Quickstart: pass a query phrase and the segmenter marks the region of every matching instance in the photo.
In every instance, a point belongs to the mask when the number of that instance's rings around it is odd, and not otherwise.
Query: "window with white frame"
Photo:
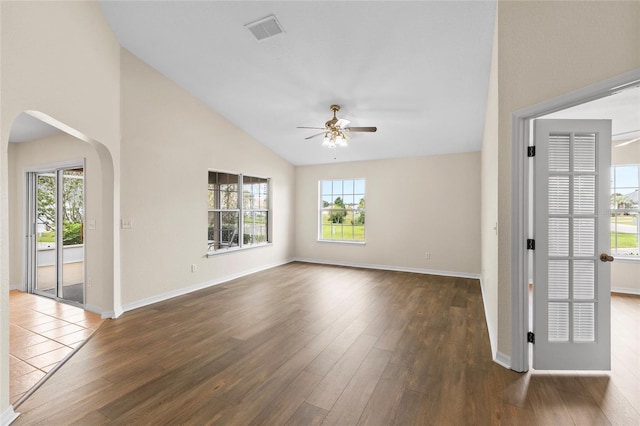
[[[365,242],[365,179],[334,179],[319,181],[319,240],[325,241]]]
[[[208,251],[213,252],[262,244],[269,242],[269,219],[270,215],[269,202],[269,179],[216,171],[209,171],[208,176]]]
[[[639,199],[640,165],[621,165],[619,166],[612,166],[611,173],[611,245],[612,253],[621,256],[627,256],[640,257],[640,249],[639,245],[640,237],[638,224],[638,220],[640,211],[639,206]]]

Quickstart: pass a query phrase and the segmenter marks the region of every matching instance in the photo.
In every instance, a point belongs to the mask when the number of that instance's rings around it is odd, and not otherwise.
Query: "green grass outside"
[[[37,238],[37,242],[55,242],[55,232],[53,231],[47,231],[49,232],[44,232],[40,234],[38,234]]]
[[[638,239],[636,234],[616,233],[611,233],[611,247],[624,248],[638,248]],[[617,236],[617,245],[616,242],[616,234]]]
[[[360,241],[364,241],[365,228],[364,225],[338,224],[333,224],[324,222],[322,228],[322,240],[337,240]]]

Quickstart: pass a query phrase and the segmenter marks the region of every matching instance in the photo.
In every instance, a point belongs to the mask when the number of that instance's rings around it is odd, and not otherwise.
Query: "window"
[[[343,180],[324,180],[320,182],[320,189],[319,240],[328,241],[346,241],[365,242],[365,179],[345,179]]]
[[[640,210],[638,196],[639,192],[640,170],[640,165],[612,166],[611,179],[612,184],[611,197],[611,246],[613,254],[624,256],[640,256],[638,219]]]
[[[240,248],[269,242],[269,179],[215,171],[209,171],[208,176],[208,252],[215,252],[223,249]]]

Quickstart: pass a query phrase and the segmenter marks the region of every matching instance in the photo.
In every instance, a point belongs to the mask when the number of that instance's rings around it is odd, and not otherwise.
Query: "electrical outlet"
[[[196,264],[192,264],[191,267],[191,272],[197,272],[198,268]]]
[[[431,254],[428,250],[426,253],[425,251],[425,260],[431,260]]]
[[[92,287],[92,279],[93,278],[89,277],[87,279],[87,287]]]
[[[121,221],[121,229],[132,229],[133,227],[133,222],[131,218],[122,218]]]

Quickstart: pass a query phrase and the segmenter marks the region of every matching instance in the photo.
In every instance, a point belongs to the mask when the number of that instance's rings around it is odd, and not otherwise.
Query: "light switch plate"
[[[122,218],[121,221],[121,229],[132,229],[133,227],[133,225],[132,218]]]
[[[86,222],[88,231],[89,230],[95,230],[96,228],[96,223],[95,219],[88,219]]]

